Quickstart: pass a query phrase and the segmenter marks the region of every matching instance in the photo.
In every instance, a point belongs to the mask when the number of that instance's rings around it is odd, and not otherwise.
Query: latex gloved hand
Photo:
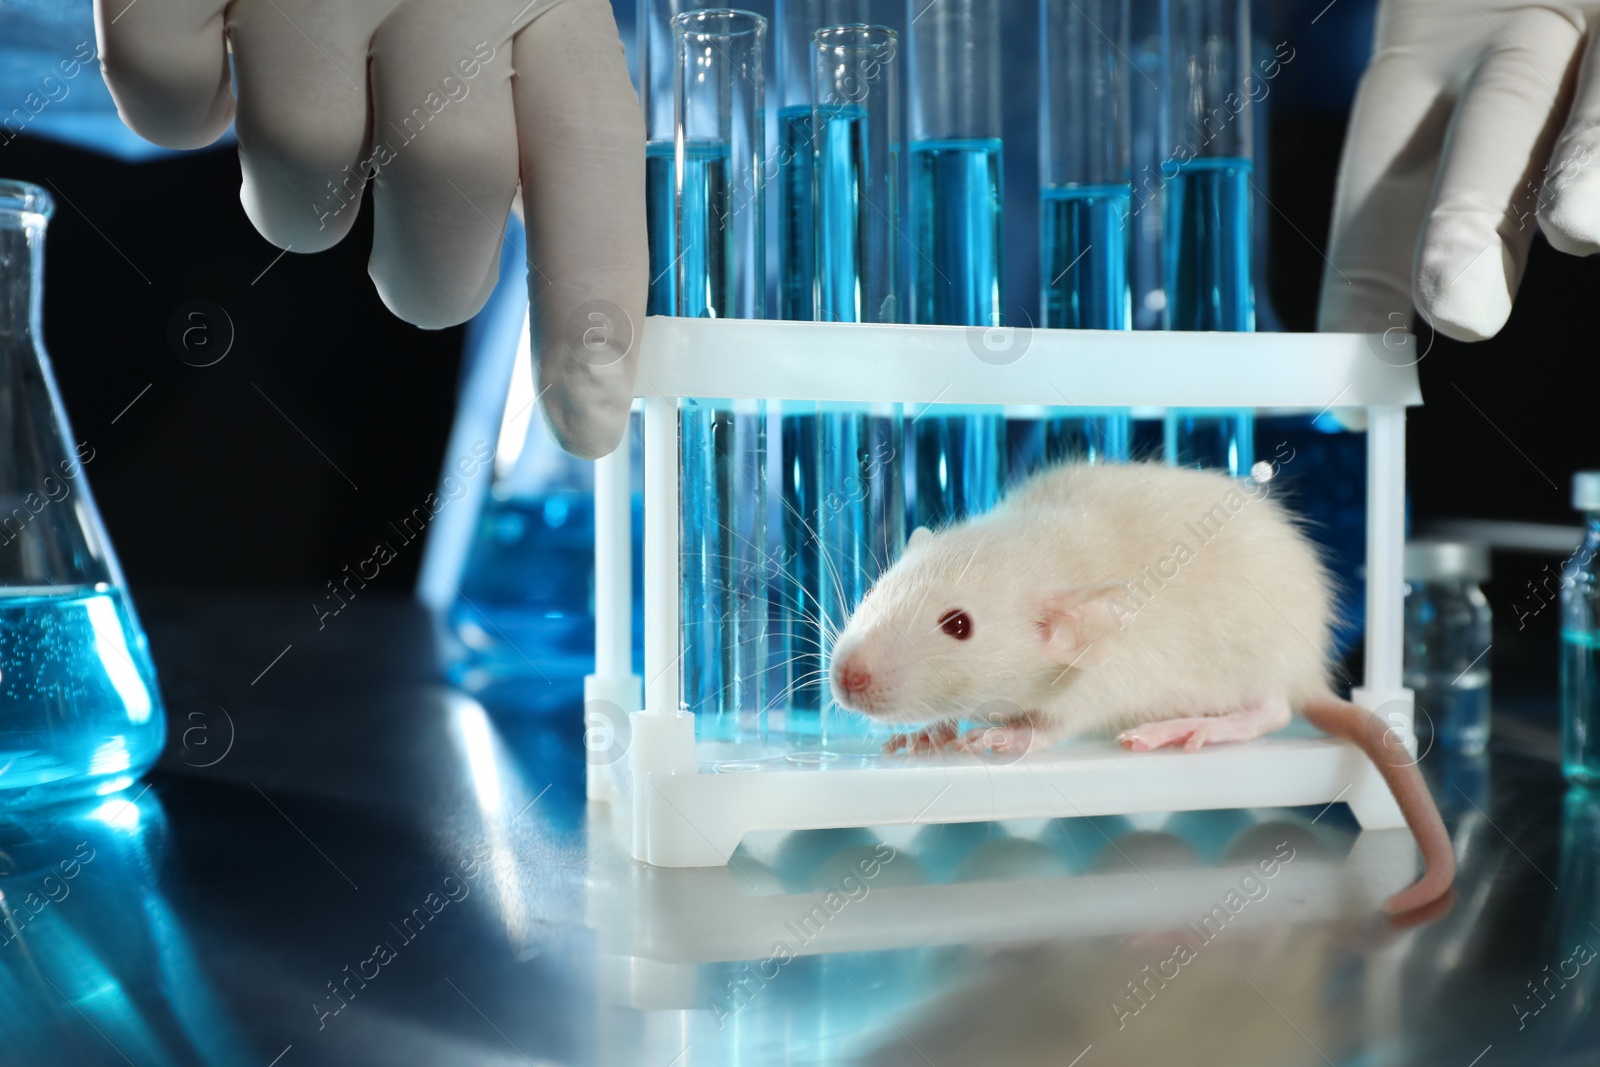
[[[1537,225],[1558,250],[1584,256],[1600,250],[1600,71],[1588,46],[1599,5],[1546,5],[1510,0],[1383,0],[1379,7],[1374,55],[1359,88],[1342,158],[1318,319],[1323,330],[1381,331],[1408,323],[1413,303],[1438,332],[1460,340],[1480,340],[1498,333],[1509,315]]]
[[[527,223],[541,403],[560,444],[581,457],[612,450],[626,425],[647,287],[642,119],[607,0],[98,0],[96,18],[104,76],[126,124],[149,140],[175,149],[209,145],[236,117],[244,210],[267,241],[296,252],[317,252],[338,243],[353,226],[364,186],[371,183],[375,224],[369,272],[385,304],[404,320],[436,329],[465,321],[483,305],[495,284],[507,216],[520,185]],[[239,96],[230,87],[229,51]]]

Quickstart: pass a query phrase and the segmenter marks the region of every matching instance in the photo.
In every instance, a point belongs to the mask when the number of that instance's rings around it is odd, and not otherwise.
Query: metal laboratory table
[[[367,596],[321,628],[301,599],[140,594],[168,705],[170,744],[157,771],[124,793],[46,817],[3,821],[0,890],[8,909],[39,908],[0,948],[0,1065],[446,1065],[977,1064],[1475,1065],[1600,1063],[1600,1028],[1592,1018],[1600,968],[1600,798],[1563,789],[1544,734],[1513,730],[1480,762],[1424,761],[1455,837],[1461,869],[1452,910],[1431,922],[1396,929],[1371,907],[1406,877],[1413,854],[1405,832],[1359,833],[1344,807],[820,832],[747,840],[729,868],[679,871],[639,867],[619,849],[613,817],[585,807],[578,679],[555,672],[511,712],[442,684],[431,621],[407,601]]]

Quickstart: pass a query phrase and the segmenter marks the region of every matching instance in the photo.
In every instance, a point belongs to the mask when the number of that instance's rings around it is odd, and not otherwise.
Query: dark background
[[[283,256],[253,231],[238,202],[239,167],[231,146],[135,165],[24,136],[0,147],[0,175],[40,182],[58,195],[47,251],[46,337],[75,431],[96,448],[91,480],[132,585],[319,588],[348,564],[366,557],[391,520],[411,511],[433,487],[452,410],[463,330],[420,331],[385,311],[366,277],[371,212],[364,210],[350,238],[329,253]],[[1467,516],[1573,523],[1567,494],[1572,471],[1600,465],[1592,408],[1600,375],[1591,354],[1600,263],[1554,254],[1539,238],[1512,320],[1499,338],[1473,345],[1422,337],[1425,405],[1411,414],[1410,465],[1413,520]],[[1268,257],[1261,274],[1266,303],[1286,330],[1311,330],[1335,176],[1349,100],[1371,33],[1372,3],[1343,0],[1318,14],[1324,3],[1274,5],[1258,10],[1257,38],[1289,41],[1297,50],[1270,99]],[[198,299],[223,308],[236,333],[228,356],[215,366],[198,368],[181,361],[167,334],[181,306]],[[415,579],[420,543],[383,571],[376,584],[399,592]],[[1008,159],[1012,203],[1035,179],[1026,148]],[[1012,269],[1012,301],[1030,286],[1028,271]],[[1520,574],[1500,575],[1501,593],[1521,587]],[[1030,62],[1020,62],[1007,79],[1032,79]]]

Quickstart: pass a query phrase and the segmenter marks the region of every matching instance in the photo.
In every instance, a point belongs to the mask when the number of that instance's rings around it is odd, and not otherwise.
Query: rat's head
[[[926,529],[915,530],[902,557],[884,574],[859,605],[835,642],[831,656],[830,685],[838,704],[882,722],[910,723],[978,716],[997,701],[1028,711],[1047,695],[1069,666],[1087,667],[1103,658],[1117,624],[1106,609],[1113,586],[1063,591],[1040,587],[1037,575],[1017,563],[1017,554],[996,543],[1002,533],[981,522],[932,533]]]

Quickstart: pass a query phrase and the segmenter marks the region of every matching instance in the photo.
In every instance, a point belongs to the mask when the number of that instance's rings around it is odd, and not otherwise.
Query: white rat
[[[922,751],[944,746],[1022,752],[1069,736],[1117,731],[1123,747],[1141,751],[1180,743],[1191,752],[1208,743],[1247,740],[1280,729],[1297,710],[1318,728],[1356,743],[1372,758],[1395,796],[1424,856],[1425,875],[1388,902],[1390,912],[1407,911],[1444,895],[1454,878],[1453,850],[1433,800],[1409,756],[1385,741],[1386,726],[1369,712],[1334,695],[1328,684],[1332,602],[1330,581],[1314,547],[1261,481],[1231,479],[1223,473],[1143,464],[1069,464],[1044,471],[1014,489],[994,512],[935,532],[917,529],[900,559],[880,577],[843,628],[832,651],[830,681],[837,702],[883,723],[933,725],[892,739],[884,749]],[[960,736],[955,722],[964,717],[999,721]]]

